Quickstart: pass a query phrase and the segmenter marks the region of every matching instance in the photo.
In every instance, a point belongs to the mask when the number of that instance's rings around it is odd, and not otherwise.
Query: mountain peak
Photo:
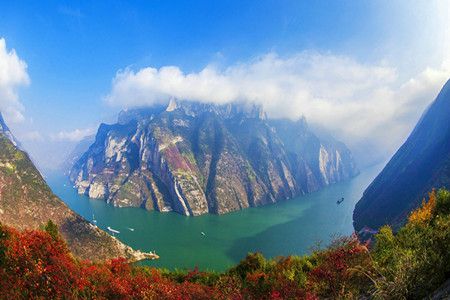
[[[9,131],[9,129],[4,120],[1,111],[0,114],[0,131],[3,132]]]
[[[19,145],[18,141],[15,138],[11,132],[9,128],[6,124],[0,111],[0,132],[4,134],[14,145],[14,146],[18,147]]]
[[[357,173],[349,150],[343,145],[335,145],[321,140],[300,123],[287,120],[282,124],[269,122],[261,106],[245,102],[219,104],[179,100],[172,98],[166,107],[155,106],[124,111],[120,115],[119,124],[101,126],[94,142],[74,165],[70,173],[70,178],[81,194],[85,194],[92,198],[100,198],[117,207],[131,206],[160,211],[174,211],[186,215],[199,215],[207,213],[225,213],[249,207],[267,204],[317,190],[322,187],[351,177]]]
[[[167,112],[169,112],[173,111],[178,108],[178,105],[176,99],[177,98],[171,97],[169,101],[168,105],[166,109]]]

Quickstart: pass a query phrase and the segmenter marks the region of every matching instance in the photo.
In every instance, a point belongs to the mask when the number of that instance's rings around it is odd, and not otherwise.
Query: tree
[[[48,220],[48,221],[45,226],[44,229],[54,240],[56,240],[60,238],[59,233],[58,227],[52,220]]]

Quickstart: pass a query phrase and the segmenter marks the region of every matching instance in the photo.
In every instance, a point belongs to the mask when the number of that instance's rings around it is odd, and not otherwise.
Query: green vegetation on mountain
[[[384,226],[375,237],[373,245],[362,244],[355,236],[340,238],[324,249],[318,249],[306,256],[279,257],[268,261],[260,254],[250,254],[238,264],[224,273],[204,272],[195,269],[191,271],[172,271],[131,265],[121,258],[101,263],[93,263],[76,259],[71,255],[64,242],[55,231],[55,224],[48,223],[44,231],[18,231],[7,226],[0,225],[0,298],[8,299],[49,298],[80,299],[425,299],[446,299],[450,294],[447,282],[450,277],[450,192],[445,190],[430,193],[429,199],[418,209],[411,213],[405,226],[395,234],[389,226]]]
[[[71,210],[57,197],[53,193],[26,153],[18,149],[0,127],[0,223],[22,230],[29,229],[38,229],[45,225],[50,218],[59,228],[62,235],[67,242],[72,253],[78,257],[93,260],[102,260],[122,256],[132,260],[140,258],[143,254],[130,248],[90,223]]]
[[[95,141],[88,150],[74,165],[70,172],[70,178],[80,193],[85,194],[92,198],[99,198],[119,207],[133,206],[162,211],[175,211],[182,214],[195,216],[207,213],[221,214],[246,208],[277,202],[317,190],[327,185],[351,178],[358,173],[352,155],[345,145],[332,139],[319,139],[308,127],[304,118],[296,122],[285,120],[268,120],[260,107],[241,104],[218,105],[172,100],[167,107],[155,107],[120,112],[118,124],[100,126]]]

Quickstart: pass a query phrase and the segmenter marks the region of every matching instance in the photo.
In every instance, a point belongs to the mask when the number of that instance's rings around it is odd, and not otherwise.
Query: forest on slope
[[[28,230],[20,231],[4,225],[0,225],[0,299],[24,299],[33,298],[52,299],[56,298],[111,299],[318,299],[322,298],[345,299],[369,298],[378,299],[420,299],[431,296],[450,276],[450,192],[446,190],[433,191],[419,208],[411,213],[406,224],[395,234],[389,226],[382,227],[371,242],[361,243],[356,236],[339,238],[326,248],[313,251],[310,255],[281,257],[268,260],[258,253],[250,254],[237,265],[223,273],[178,270],[174,271],[131,265],[122,257],[98,263],[77,259],[70,253],[55,224],[49,221],[43,230]],[[434,299],[442,299],[446,292],[441,291]]]

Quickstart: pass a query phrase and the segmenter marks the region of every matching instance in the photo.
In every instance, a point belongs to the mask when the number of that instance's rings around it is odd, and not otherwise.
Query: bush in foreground
[[[407,223],[395,234],[385,225],[375,237],[375,242],[371,251],[354,236],[340,238],[324,249],[314,251],[311,255],[282,257],[268,260],[258,253],[250,254],[237,265],[224,273],[204,272],[195,269],[191,271],[175,271],[130,265],[125,260],[120,258],[102,263],[94,263],[74,258],[59,235],[56,226],[50,222],[41,230],[18,231],[12,228],[0,225],[0,299],[77,299],[81,298],[92,299],[319,299],[323,298],[342,299],[368,298],[383,299],[420,299],[429,295],[450,276],[450,191],[431,192],[429,199],[410,215]]]

